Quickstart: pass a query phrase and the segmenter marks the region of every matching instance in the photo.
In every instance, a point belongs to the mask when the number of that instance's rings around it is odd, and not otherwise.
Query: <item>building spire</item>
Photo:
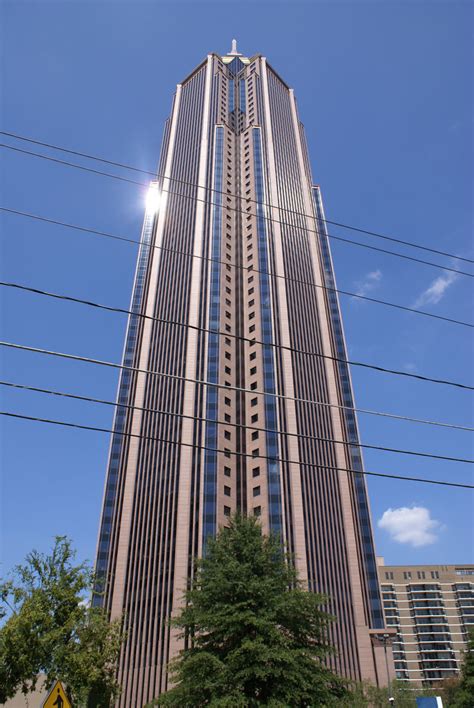
[[[237,41],[236,39],[232,39],[231,51],[229,52],[228,56],[243,56],[237,50]]]

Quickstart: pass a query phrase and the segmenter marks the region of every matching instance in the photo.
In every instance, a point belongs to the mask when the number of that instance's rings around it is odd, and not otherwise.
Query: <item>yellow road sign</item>
[[[43,704],[42,703],[43,708],[72,708],[71,704],[60,681],[56,681],[50,691],[46,699]]]

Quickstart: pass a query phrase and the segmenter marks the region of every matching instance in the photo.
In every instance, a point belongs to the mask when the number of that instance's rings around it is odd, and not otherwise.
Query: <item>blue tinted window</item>
[[[222,222],[222,195],[223,169],[224,135],[224,127],[216,127],[214,150],[214,203],[212,222],[211,261],[210,283],[209,328],[218,330],[220,317],[220,259]],[[204,461],[204,508],[203,531],[203,544],[205,549],[207,536],[214,536],[216,532],[217,472],[217,453],[212,450],[205,450]],[[209,448],[217,448],[217,425],[218,415],[218,388],[214,386],[207,386],[206,418],[211,422],[206,423],[205,446]],[[219,334],[210,333],[208,338],[207,381],[217,384],[219,375]],[[231,91],[233,96],[233,82]]]

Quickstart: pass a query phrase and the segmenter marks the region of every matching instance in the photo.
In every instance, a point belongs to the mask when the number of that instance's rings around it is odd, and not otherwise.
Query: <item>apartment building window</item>
[[[253,496],[255,497],[260,495],[261,491],[261,490],[260,486],[257,486],[253,488]]]
[[[255,414],[251,416],[251,423],[256,423],[258,420],[258,414]]]
[[[259,506],[255,507],[254,508],[254,516],[260,516],[261,514],[261,507]]]
[[[224,514],[225,516],[229,516],[231,515],[231,511],[230,507],[226,506],[224,506]]]
[[[231,475],[231,468],[227,466],[224,466],[224,475],[228,477],[232,476]]]
[[[411,572],[409,571],[404,571],[403,574],[404,579],[407,580],[411,580],[412,576]]]
[[[231,489],[230,487],[225,485],[224,488],[224,495],[229,496],[231,496]]]
[[[252,471],[252,475],[254,478],[259,476],[260,474],[260,468],[258,467],[254,467]]]
[[[251,437],[252,441],[257,440],[259,437],[259,432],[257,431],[253,431]]]
[[[230,440],[231,438],[231,432],[225,429],[224,434],[225,439]]]
[[[230,406],[231,404],[231,399],[227,397],[225,397],[224,400],[225,405],[226,405]]]

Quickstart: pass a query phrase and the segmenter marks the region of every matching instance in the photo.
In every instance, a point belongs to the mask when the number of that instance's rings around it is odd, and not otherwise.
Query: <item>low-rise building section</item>
[[[459,674],[463,652],[467,646],[469,627],[474,626],[474,565],[445,565],[387,566],[380,557],[378,567],[386,623],[398,631],[393,643],[393,653],[397,678],[419,684],[430,684]]]

